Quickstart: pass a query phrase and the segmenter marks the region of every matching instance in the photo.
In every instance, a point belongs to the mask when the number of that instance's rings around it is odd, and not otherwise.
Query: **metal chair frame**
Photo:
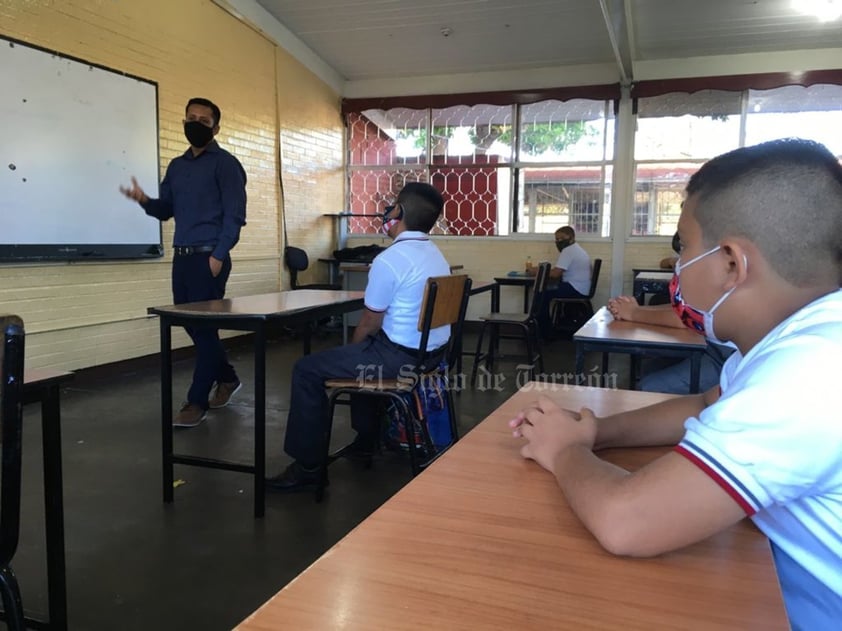
[[[526,358],[529,363],[529,376],[533,379],[535,366],[543,373],[544,367],[539,327],[537,320],[549,276],[550,262],[540,263],[533,287],[532,296],[529,312],[523,315],[513,314],[490,313],[481,318],[483,323],[478,337],[471,376],[471,386],[476,386],[478,367],[484,359],[487,372],[491,370],[498,355],[497,351],[500,339],[523,339],[526,347]],[[504,326],[515,328],[521,335],[501,335],[499,329]],[[482,347],[486,332],[490,328],[488,350],[483,352]]]
[[[8,629],[16,631],[25,627],[24,614],[19,586],[15,574],[10,565],[18,546],[20,523],[23,402],[24,360],[24,333],[22,320],[16,316],[0,316],[3,331],[2,364],[2,412],[0,416],[2,423],[2,458],[0,488],[0,593],[4,607],[3,616]]]
[[[395,380],[378,384],[361,384],[354,380],[330,380],[324,385],[331,390],[328,399],[328,415],[323,438],[324,454],[315,499],[321,502],[327,482],[327,467],[340,456],[344,448],[330,455],[330,443],[334,414],[336,405],[349,405],[351,396],[370,396],[384,398],[396,404],[403,420],[408,446],[410,462],[413,477],[417,475],[459,439],[454,403],[448,372],[455,360],[455,353],[458,349],[470,292],[471,279],[465,275],[436,277],[428,279],[418,325],[421,336],[416,366],[416,381],[410,382]],[[430,435],[422,409],[414,409],[407,405],[403,395],[415,391],[422,379],[441,377],[445,380],[449,420],[452,442],[443,450],[437,451]],[[441,371],[439,366],[428,366],[424,363],[428,358],[427,346],[430,330],[447,324],[451,325],[451,333],[446,354],[446,369]],[[458,285],[460,294],[456,310],[446,303],[443,308],[437,298],[448,291],[452,292]],[[414,429],[417,425],[420,429],[427,457],[425,461],[419,462]]]

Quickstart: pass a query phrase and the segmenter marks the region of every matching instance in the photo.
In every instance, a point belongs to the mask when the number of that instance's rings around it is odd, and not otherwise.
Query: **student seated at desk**
[[[268,489],[283,492],[312,491],[318,483],[320,465],[324,456],[323,436],[328,422],[328,401],[324,385],[328,379],[394,379],[414,368],[421,336],[417,325],[428,277],[450,275],[449,265],[436,245],[429,240],[429,232],[442,212],[444,202],[440,193],[428,183],[407,183],[399,194],[395,205],[387,207],[383,220],[383,231],[395,241],[372,261],[365,292],[363,316],[354,331],[351,344],[303,357],[296,362],[292,373],[290,407],[287,424],[284,449],[295,460],[280,474],[265,481]],[[352,397],[351,406],[352,427],[358,432],[352,447],[344,452],[348,455],[370,455],[377,439],[377,405],[370,396]],[[443,358],[450,335],[450,325],[431,329],[428,341],[428,361],[431,366]]]
[[[541,333],[545,339],[551,337],[554,333],[550,310],[551,301],[556,298],[575,298],[587,296],[590,289],[591,279],[591,261],[588,254],[575,240],[575,230],[570,226],[564,226],[555,231],[555,242],[559,255],[555,264],[550,270],[549,279],[555,286],[548,285],[544,295],[538,318],[538,322]],[[533,276],[537,274],[538,267],[531,267],[526,270],[527,274]]]
[[[552,472],[573,510],[604,547],[614,554],[645,557],[668,552],[701,540],[749,516],[770,541],[789,618],[794,629],[837,629],[842,619],[842,399],[838,368],[842,345],[842,167],[825,147],[810,141],[789,138],[739,149],[710,160],[689,181],[679,223],[682,248],[677,266],[677,298],[687,310],[695,310],[710,341],[732,340],[738,349],[724,364],[720,387],[634,411],[598,418],[587,408],[576,414],[561,409],[544,397],[509,422],[515,435],[526,440],[521,453]],[[597,458],[595,448],[676,444],[675,450],[632,474]]]
[[[639,389],[645,391],[678,394],[685,394],[690,391],[690,380],[691,358],[680,359],[665,358],[648,360],[649,369],[645,371],[640,380]],[[632,296],[618,296],[609,300],[607,306],[615,319],[654,325],[679,328],[685,326],[671,304],[641,306]],[[720,373],[724,362],[734,351],[733,347],[709,342],[705,354],[701,357],[699,387],[702,392],[718,385]]]

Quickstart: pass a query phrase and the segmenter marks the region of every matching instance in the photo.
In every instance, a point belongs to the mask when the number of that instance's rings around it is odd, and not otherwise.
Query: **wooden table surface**
[[[286,291],[190,303],[154,307],[149,309],[150,313],[177,315],[187,315],[200,317],[204,314],[216,318],[252,316],[256,318],[267,316],[287,315],[312,309],[318,306],[363,299],[363,292],[354,291],[302,290]]]
[[[606,307],[602,307],[574,335],[574,341],[587,340],[610,340],[614,342],[627,342],[631,344],[666,344],[690,348],[705,349],[706,341],[704,337],[686,327],[670,327],[615,320]]]
[[[571,512],[551,475],[518,455],[519,441],[513,439],[505,423],[537,395],[535,390],[517,393],[438,460],[236,628],[241,631],[321,629],[471,629],[707,629],[788,629],[768,541],[746,520],[708,540],[654,559],[622,559],[605,552]],[[586,405],[602,415],[655,402],[671,396],[641,392],[571,387],[546,393],[569,408]],[[605,451],[605,458],[633,469],[660,455],[663,448]]]

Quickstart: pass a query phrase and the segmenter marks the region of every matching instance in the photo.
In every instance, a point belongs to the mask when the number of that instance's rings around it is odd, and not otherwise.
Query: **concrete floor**
[[[185,482],[175,490],[175,504],[164,505],[161,498],[159,407],[160,387],[157,358],[148,358],[88,371],[81,371],[62,393],[62,415],[69,627],[78,631],[230,630],[409,481],[409,466],[402,455],[385,452],[369,471],[343,459],[331,467],[331,485],[324,503],[315,504],[312,494],[267,495],[265,519],[253,519],[252,481],[250,475],[176,465],[175,478]],[[24,433],[24,480],[21,541],[13,565],[20,582],[26,611],[46,611],[46,590],[39,408],[26,406]],[[207,422],[195,429],[176,432],[175,451],[252,462],[252,357],[248,341],[230,341],[232,359],[245,385],[228,408],[210,411]],[[272,341],[267,353],[267,470],[273,475],[289,461],[282,450],[290,369],[301,350],[299,341],[288,338]],[[500,369],[507,377],[500,390],[464,391],[455,398],[462,435],[516,390],[512,363],[500,363]],[[561,341],[546,348],[547,371],[573,372],[573,344]],[[193,360],[185,355],[174,364],[174,399],[179,400],[188,385]],[[334,439],[340,445],[351,437],[346,421],[335,424]],[[331,334],[314,341],[314,350],[339,344],[339,335]],[[473,348],[474,338],[466,339],[466,348]]]

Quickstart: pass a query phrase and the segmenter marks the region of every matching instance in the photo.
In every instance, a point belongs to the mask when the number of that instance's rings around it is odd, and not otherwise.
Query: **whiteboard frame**
[[[8,237],[10,230],[2,230],[4,218],[0,217],[0,262],[67,261],[82,261],[161,258],[164,253],[161,222],[149,216],[149,220],[157,223],[157,239],[150,239],[146,242],[86,243],[55,243],[51,242],[39,243],[15,243],[13,238]],[[154,191],[157,196],[159,181],[160,147],[160,130],[158,92],[158,83],[154,81],[83,59],[35,45],[0,34],[0,46],[21,47],[44,53],[52,57],[82,65],[90,70],[101,70],[117,76],[148,84],[154,91],[154,102],[155,160],[154,169],[150,168],[155,174]],[[115,186],[115,206],[128,201],[117,191]],[[133,211],[143,214],[143,210],[135,203],[131,202],[135,207]],[[149,182],[143,182],[147,191],[152,188]],[[3,169],[12,169],[10,165],[2,165]],[[129,183],[127,178],[123,185]]]

